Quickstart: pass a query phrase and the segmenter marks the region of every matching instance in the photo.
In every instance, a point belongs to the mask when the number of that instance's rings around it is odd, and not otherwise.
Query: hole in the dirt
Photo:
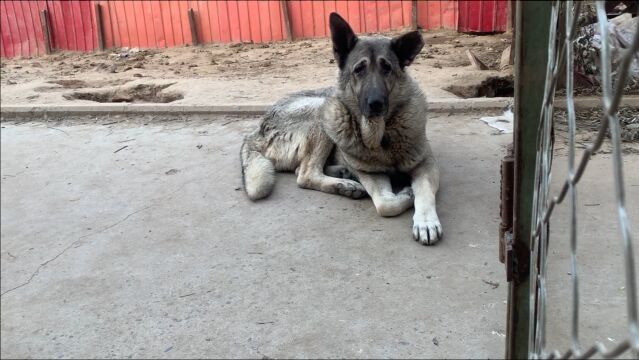
[[[455,84],[447,87],[444,90],[448,91],[458,96],[465,98],[488,97],[514,97],[514,80],[512,75],[508,76],[498,76],[490,77],[478,84],[468,85],[459,85]]]
[[[75,89],[89,87],[89,86],[86,82],[82,80],[70,79],[64,79],[62,80],[57,80],[47,81],[47,83],[60,85],[61,86],[66,89]]]
[[[144,102],[149,103],[168,103],[177,100],[183,99],[183,95],[178,92],[161,92],[175,83],[159,85],[143,84],[128,88],[123,88],[107,91],[85,92],[77,92],[63,96],[68,100],[73,100],[78,99],[83,100],[87,100],[104,103],[117,103],[121,102],[136,103]]]
[[[58,86],[45,86],[33,88],[35,92],[55,92],[67,89],[96,88],[99,88],[107,86],[115,86],[124,84],[133,80],[129,79],[99,80],[88,82],[82,80],[72,79],[62,79],[58,80],[51,80],[46,83],[50,84],[60,85]]]

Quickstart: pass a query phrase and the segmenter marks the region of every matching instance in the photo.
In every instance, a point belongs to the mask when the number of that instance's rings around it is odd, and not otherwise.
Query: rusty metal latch
[[[507,281],[510,282],[513,278],[515,260],[513,250],[513,208],[514,186],[514,159],[511,149],[501,162],[500,201],[500,216],[501,220],[499,232],[499,261],[505,264]]]

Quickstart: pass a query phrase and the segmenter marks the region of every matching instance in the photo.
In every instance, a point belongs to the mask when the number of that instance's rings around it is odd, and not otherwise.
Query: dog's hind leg
[[[309,152],[300,158],[300,165],[296,170],[298,186],[303,188],[316,190],[328,193],[337,194],[356,199],[366,196],[366,191],[362,185],[357,181],[328,176],[323,172],[325,164],[334,146],[331,140],[322,132],[316,132],[313,139],[309,139],[308,146]]]
[[[396,216],[404,212],[412,206],[414,201],[413,193],[410,187],[406,187],[397,194],[393,193],[391,182],[389,176],[384,174],[376,174],[360,172],[354,172],[372,199],[378,214],[384,217],[389,217]]]
[[[260,140],[259,135],[255,133],[246,137],[241,147],[240,155],[242,170],[242,178],[245,190],[250,200],[257,200],[266,197],[271,193],[275,183],[275,171],[273,163],[263,155],[261,151]]]

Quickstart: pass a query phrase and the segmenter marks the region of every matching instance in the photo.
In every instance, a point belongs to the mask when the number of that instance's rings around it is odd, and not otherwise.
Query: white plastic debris
[[[484,117],[480,118],[481,121],[494,128],[499,130],[500,134],[508,134],[513,133],[513,122],[514,116],[512,111],[509,107],[503,114],[499,116],[489,117]]]
[[[633,18],[631,14],[627,13],[609,20],[608,25],[610,51],[612,66],[611,72],[614,77],[621,62],[622,56],[625,51],[631,44],[634,34],[639,27],[639,17]],[[598,67],[598,58],[599,54],[588,50],[589,45],[597,51],[601,48],[601,36],[599,32],[599,24],[595,23],[582,27],[577,38],[577,50],[583,52],[582,56],[586,58],[587,62],[591,63],[591,67]],[[631,64],[629,75],[629,79],[639,80],[639,56],[635,56]],[[598,69],[594,69],[595,74],[599,81],[600,77]]]

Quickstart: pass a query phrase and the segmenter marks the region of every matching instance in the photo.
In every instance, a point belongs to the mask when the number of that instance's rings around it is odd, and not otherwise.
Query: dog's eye
[[[392,68],[389,62],[384,59],[380,59],[379,64],[381,69],[383,73],[387,74],[391,72]]]
[[[367,65],[365,61],[361,61],[354,69],[353,72],[357,75],[362,75],[365,73],[366,69],[366,65]]]

